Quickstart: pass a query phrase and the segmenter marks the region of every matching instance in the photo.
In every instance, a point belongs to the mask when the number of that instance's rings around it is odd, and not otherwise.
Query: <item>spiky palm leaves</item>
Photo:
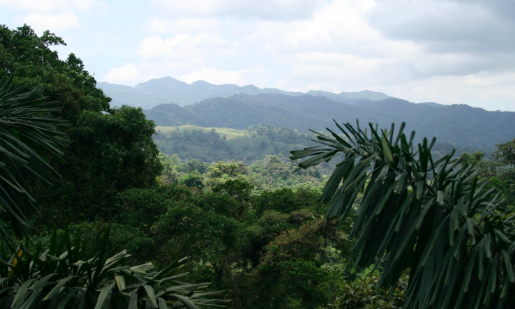
[[[49,165],[45,156],[53,156],[61,158],[62,154],[61,150],[66,141],[64,134],[56,129],[63,123],[61,119],[51,114],[61,111],[54,103],[49,102],[37,95],[38,89],[26,91],[24,87],[12,87],[10,78],[0,75],[0,212],[3,218],[10,222],[15,232],[19,234],[23,228],[29,226],[26,214],[28,208],[35,208],[36,203],[29,192],[27,178],[32,177],[48,184],[55,175],[53,168]],[[9,234],[0,224],[4,236]]]
[[[356,238],[354,247],[362,252],[356,263],[365,266],[375,263],[384,263],[379,287],[395,286],[404,270],[410,269],[410,277],[405,308],[515,308],[515,290],[513,265],[515,250],[514,222],[493,189],[489,190],[484,180],[478,181],[477,172],[463,165],[450,154],[436,161],[432,159],[431,151],[435,138],[430,142],[426,139],[416,146],[413,141],[414,131],[409,138],[403,133],[404,122],[398,133],[394,135],[394,126],[389,130],[379,131],[371,125],[363,130],[348,123],[342,127],[338,125],[341,135],[329,130],[329,135],[316,132],[316,140],[320,145],[292,152],[291,159],[304,159],[298,167],[306,168],[343,155],[325,186],[321,199],[332,204],[326,216],[331,217],[339,216],[344,217],[351,211],[356,212],[351,234]],[[353,210],[353,204],[359,192],[363,192],[363,199],[357,208]]]
[[[179,281],[187,273],[173,274],[186,260],[178,260],[157,273],[151,263],[134,266],[124,266],[123,261],[129,256],[125,250],[114,255],[107,253],[109,230],[104,233],[101,243],[92,247],[82,240],[78,231],[73,242],[67,230],[59,242],[54,229],[49,248],[43,251],[40,243],[33,251],[23,246],[10,254],[10,260],[4,260],[5,254],[0,261],[3,265],[0,269],[0,308],[97,308],[158,308],[185,307],[195,309],[199,306],[221,307],[227,301],[216,299],[208,299],[209,296],[221,293],[204,291],[209,284],[189,284]]]

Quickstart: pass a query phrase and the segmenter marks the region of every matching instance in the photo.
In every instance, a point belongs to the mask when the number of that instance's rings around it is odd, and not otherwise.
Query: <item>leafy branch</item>
[[[511,209],[507,208],[494,189],[488,189],[486,180],[478,180],[478,171],[454,158],[453,152],[435,161],[430,153],[436,139],[429,141],[425,138],[418,145],[414,143],[415,131],[408,138],[403,132],[404,122],[396,134],[393,123],[390,130],[379,130],[371,124],[362,129],[357,122],[356,128],[348,123],[341,126],[336,124],[341,134],[328,129],[329,134],[314,132],[318,145],[292,152],[291,159],[303,159],[298,168],[307,168],[332,159],[343,157],[334,170],[323,190],[321,201],[332,203],[326,216],[345,218],[351,210],[356,212],[351,234],[355,239],[354,248],[361,252],[356,264],[366,266],[384,261],[383,272],[378,284],[379,288],[396,286],[404,270],[410,269],[410,275],[405,308],[510,308],[515,305],[515,280],[513,266],[515,247],[514,223]],[[353,204],[360,191],[364,196],[358,207],[354,208]]]

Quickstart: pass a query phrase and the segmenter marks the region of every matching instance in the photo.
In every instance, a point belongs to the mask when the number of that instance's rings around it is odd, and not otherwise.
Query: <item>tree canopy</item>
[[[513,166],[515,166],[515,138],[514,140],[504,143],[497,145],[498,149],[495,151],[493,155],[495,159],[502,161],[504,161]]]
[[[50,162],[61,178],[55,183],[52,191],[37,186],[34,179],[30,177],[26,180],[31,184],[33,196],[47,212],[47,216],[37,220],[39,224],[44,224],[58,222],[63,225],[66,220],[90,219],[99,218],[108,219],[117,193],[133,188],[148,188],[152,186],[161,169],[157,149],[151,138],[154,133],[154,123],[146,119],[141,109],[130,107],[111,109],[109,105],[110,99],[97,87],[95,78],[86,70],[82,61],[72,53],[65,60],[61,60],[51,46],[66,45],[62,38],[46,30],[40,37],[29,26],[25,25],[16,29],[10,29],[5,26],[0,26],[0,65],[12,78],[13,85],[23,85],[35,90],[30,94],[34,98],[48,98],[50,102],[55,102],[56,108],[50,112],[54,116],[66,121],[67,125],[59,130],[69,136],[69,144],[63,149],[65,161],[49,158]]]
[[[74,120],[78,117],[82,110],[105,111],[109,109],[110,98],[104,95],[102,91],[96,87],[96,79],[86,71],[83,62],[72,52],[65,61],[58,58],[58,53],[49,47],[53,46],[66,45],[63,39],[46,30],[40,37],[36,34],[30,26],[25,25],[16,29],[10,29],[0,24],[0,68],[13,75],[15,84],[22,84],[31,89],[37,88],[40,95],[46,97],[51,101],[56,101],[62,109],[61,114],[64,119]]]

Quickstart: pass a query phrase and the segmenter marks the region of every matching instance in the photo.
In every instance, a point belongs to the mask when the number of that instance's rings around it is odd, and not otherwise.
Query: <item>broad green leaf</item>
[[[383,135],[381,139],[381,141],[383,149],[383,154],[385,158],[387,163],[391,166],[395,165],[394,164],[394,161],[393,156],[391,152],[390,145],[389,145],[385,135]]]
[[[158,305],[156,301],[156,296],[154,292],[154,290],[151,286],[144,284],[143,286],[145,290],[147,295],[148,295],[150,301],[154,307],[154,308],[158,308]]]
[[[64,285],[69,281],[74,278],[73,276],[69,276],[58,281],[58,282],[55,286],[43,299],[43,301],[48,300],[52,298],[58,294],[61,290]]]
[[[114,288],[114,284],[115,283],[111,284],[102,289],[101,290],[96,303],[95,309],[102,309],[104,306],[110,293],[111,293],[113,288]]]

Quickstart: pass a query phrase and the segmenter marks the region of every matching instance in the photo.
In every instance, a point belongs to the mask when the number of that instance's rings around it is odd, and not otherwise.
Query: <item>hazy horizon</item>
[[[218,86],[223,85],[235,85],[239,87],[253,86],[257,87],[261,89],[268,88],[283,90],[284,89],[269,87],[259,87],[255,85],[251,84],[246,84],[228,83],[222,84],[224,83],[211,83],[202,79],[189,82],[184,81],[179,79],[172,76],[162,76],[164,77],[159,77],[140,82],[136,84],[132,85],[113,83],[112,83],[105,81],[98,81],[96,82],[102,83],[106,83],[130,87],[134,87],[139,84],[142,84],[155,79],[162,79],[170,77],[181,82],[183,82],[189,85],[191,85],[197,82],[206,82],[210,84]],[[356,93],[368,91],[373,92],[380,92],[369,89],[361,89],[363,90],[353,91],[344,91],[336,92],[328,91],[326,92],[337,93],[347,92],[352,93]],[[302,93],[307,93],[310,91],[323,91],[325,90],[317,89],[310,89],[306,91],[297,91],[295,92]],[[387,95],[389,95],[386,93],[382,93]]]

